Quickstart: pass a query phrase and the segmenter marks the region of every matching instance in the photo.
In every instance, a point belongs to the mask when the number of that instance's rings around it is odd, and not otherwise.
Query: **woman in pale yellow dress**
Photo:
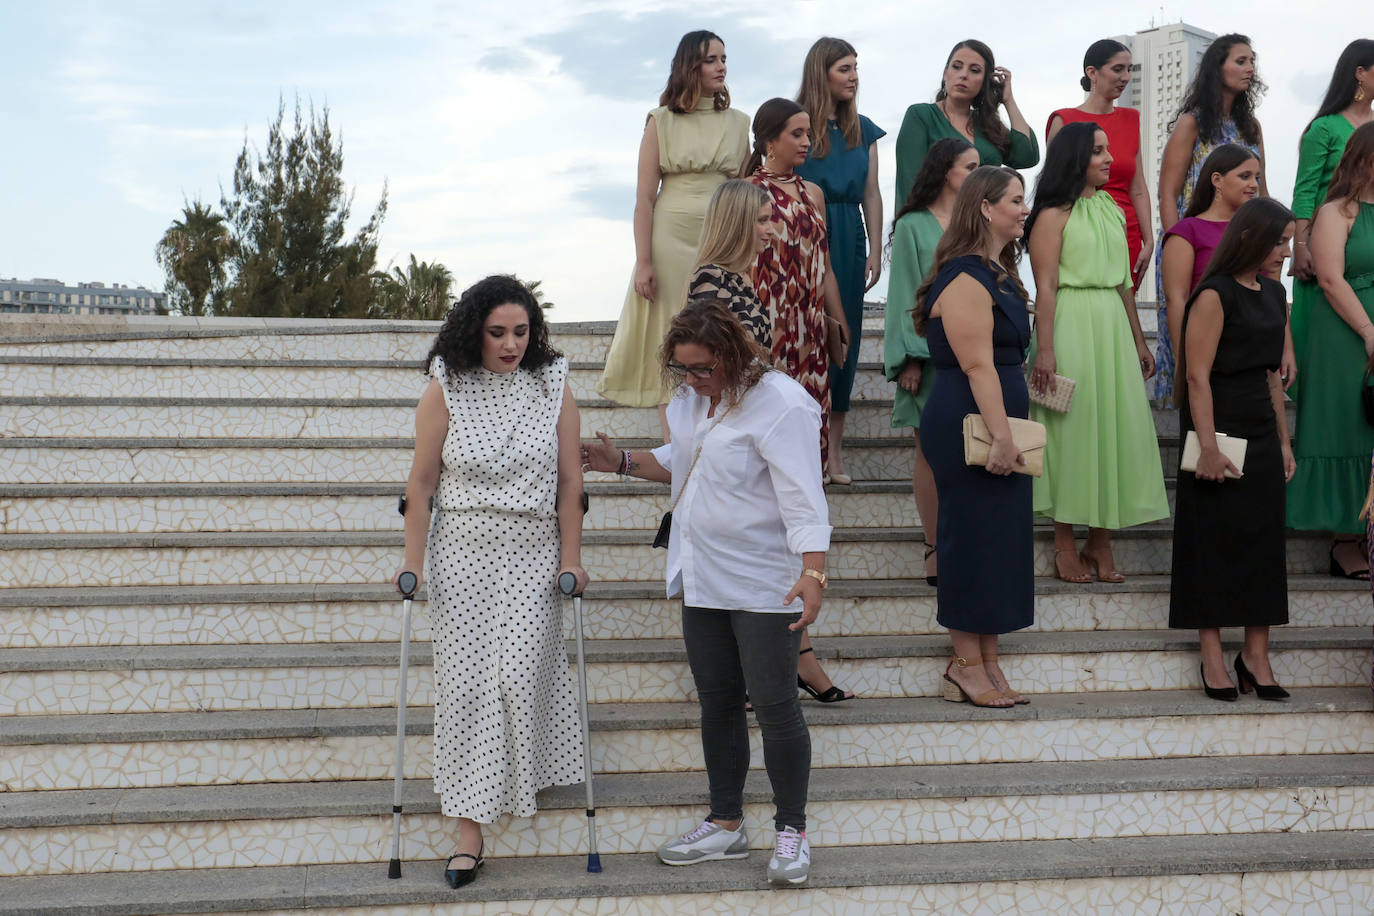
[[[736,175],[749,153],[749,117],[731,107],[725,83],[726,59],[722,39],[708,31],[694,31],[681,38],[659,107],[649,112],[640,149],[634,222],[636,266],[597,391],[604,397],[630,407],[660,406],[660,420],[671,394],[661,379],[656,354],[673,316],[685,305],[687,278],[694,265],[706,207],[717,186]]]

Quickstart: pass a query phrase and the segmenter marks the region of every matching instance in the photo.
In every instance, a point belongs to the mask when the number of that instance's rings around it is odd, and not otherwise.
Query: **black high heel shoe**
[[[464,853],[455,853],[449,860],[449,865],[456,859],[471,859],[473,863],[471,868],[462,869],[446,868],[445,877],[450,887],[456,889],[473,882],[476,878],[478,869],[482,866],[484,860],[482,856],[483,845],[479,845],[479,853],[475,856]]]
[[[1242,655],[1238,653],[1235,660],[1234,666],[1240,691],[1248,694],[1252,688],[1259,699],[1277,701],[1286,699],[1290,697],[1290,693],[1276,683],[1269,685],[1259,684],[1242,660]]]
[[[1205,695],[1211,699],[1232,702],[1238,700],[1239,693],[1236,687],[1230,686],[1223,688],[1214,688],[1206,684],[1204,665],[1200,663],[1199,670]]]
[[[928,560],[933,555],[937,553],[937,546],[927,545],[924,550],[924,560]],[[936,587],[938,584],[938,574],[934,576],[928,575],[924,577],[926,582],[929,586]]]

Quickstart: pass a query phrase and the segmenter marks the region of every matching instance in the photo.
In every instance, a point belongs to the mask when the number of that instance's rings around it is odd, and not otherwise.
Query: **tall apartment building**
[[[1161,231],[1156,204],[1160,166],[1171,123],[1177,115],[1185,92],[1206,49],[1217,36],[1213,33],[1181,22],[1115,37],[1132,51],[1132,80],[1119,104],[1138,109],[1141,115],[1141,163],[1150,192],[1154,214],[1154,235],[1157,242]],[[1141,284],[1140,300],[1152,300],[1155,295],[1154,269],[1152,265]]]
[[[0,313],[114,315],[144,315],[166,310],[166,297],[164,293],[151,291],[142,287],[132,288],[126,285],[116,284],[108,286],[99,282],[87,282],[69,286],[56,279],[38,278],[26,281],[12,279],[0,279]]]

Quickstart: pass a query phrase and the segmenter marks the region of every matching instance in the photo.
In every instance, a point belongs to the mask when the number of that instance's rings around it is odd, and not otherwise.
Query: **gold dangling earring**
[[[1365,96],[1364,87],[1358,83],[1354,96],[1354,101],[1360,102],[1364,100]]]

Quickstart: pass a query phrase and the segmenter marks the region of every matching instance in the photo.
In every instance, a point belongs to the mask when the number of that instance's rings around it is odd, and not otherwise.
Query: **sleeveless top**
[[[1031,339],[1031,331],[1027,302],[1007,280],[1000,268],[990,267],[979,255],[965,255],[951,260],[941,267],[929,290],[923,307],[928,318],[927,336],[933,361],[938,369],[963,371],[943,330],[943,320],[939,317],[929,318],[930,309],[948,285],[961,275],[966,274],[978,281],[992,295],[995,312],[992,338],[994,353],[994,364],[1002,366],[1021,366]]]
[[[429,375],[440,383],[449,417],[435,507],[443,511],[499,511],[546,519],[554,518],[557,481],[557,429],[568,371],[568,360],[561,356],[538,370],[520,368],[508,373],[496,373],[479,366],[450,379],[441,356],[432,360]]]
[[[822,215],[807,196],[802,177],[795,174],[783,177],[760,167],[749,180],[769,193],[773,207],[776,237],[759,255],[755,272],[755,289],[773,326],[772,344],[774,362],[793,371],[811,362],[823,362],[828,372],[828,354],[811,354],[812,347],[819,345],[823,351],[825,337],[823,287],[828,242]],[[794,185],[798,195],[795,199],[785,189],[788,184]]]

